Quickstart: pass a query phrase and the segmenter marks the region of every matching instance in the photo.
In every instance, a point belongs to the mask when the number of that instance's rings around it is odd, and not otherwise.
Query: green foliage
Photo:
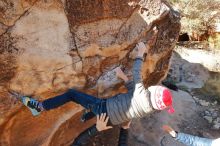
[[[198,34],[203,34],[209,29],[214,27],[216,19],[220,19],[220,1],[218,0],[167,0],[172,4],[181,12],[182,18],[181,22],[182,26],[182,30],[183,32],[187,32],[192,34],[192,32],[196,32]]]
[[[220,34],[215,34],[217,35],[211,36],[208,38],[208,42],[210,43],[210,46],[214,47],[212,48],[220,49]]]

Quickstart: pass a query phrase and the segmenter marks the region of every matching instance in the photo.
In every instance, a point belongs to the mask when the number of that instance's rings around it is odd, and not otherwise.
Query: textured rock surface
[[[52,111],[46,112],[37,117],[32,117],[28,110],[19,103],[14,103],[12,98],[7,94],[9,89],[37,97],[41,100],[60,94],[69,88],[74,88],[102,98],[106,98],[117,93],[125,91],[121,81],[116,79],[112,70],[119,65],[123,66],[127,74],[131,75],[131,69],[135,52],[135,44],[141,40],[146,41],[153,37],[157,37],[156,41],[151,44],[152,48],[149,55],[144,62],[142,73],[146,86],[157,84],[166,75],[172,50],[176,42],[179,33],[180,27],[178,15],[172,10],[167,3],[160,0],[149,1],[151,0],[137,0],[133,1],[127,0],[109,0],[105,1],[99,0],[92,1],[88,0],[4,0],[0,2],[0,132],[0,145],[26,145],[64,145],[68,145],[78,133],[93,123],[93,121],[83,124],[79,122],[81,107],[75,104],[71,103]]]

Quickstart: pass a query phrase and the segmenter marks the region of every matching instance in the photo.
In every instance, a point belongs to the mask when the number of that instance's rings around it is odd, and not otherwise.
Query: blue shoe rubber
[[[28,108],[31,112],[33,116],[36,116],[40,114],[41,113],[40,109],[35,108],[29,104],[32,103],[38,103],[38,101],[32,98],[26,96],[22,96],[24,97],[21,97],[21,100],[23,104],[27,107],[28,107]]]

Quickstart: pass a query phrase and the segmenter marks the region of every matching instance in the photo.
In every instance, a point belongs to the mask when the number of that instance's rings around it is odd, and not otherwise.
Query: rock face
[[[20,145],[18,146],[49,145],[69,145],[81,131],[91,125],[95,121],[90,121],[87,123],[80,123],[79,117],[81,113],[82,107],[73,103],[67,104],[55,110],[45,112],[37,117],[32,117],[29,111],[19,103],[14,103],[12,98],[9,95],[8,90],[14,90],[22,93],[26,95],[31,95],[41,100],[60,94],[69,88],[74,88],[101,98],[106,98],[121,92],[126,92],[121,80],[116,79],[112,70],[116,67],[120,65],[124,68],[126,73],[131,76],[131,70],[134,57],[136,52],[134,48],[136,43],[140,41],[146,41],[156,37],[156,41],[152,42],[150,52],[143,65],[142,75],[146,86],[157,84],[162,79],[166,76],[170,57],[178,36],[180,28],[179,18],[177,13],[164,1],[160,0],[136,0],[132,1],[128,0],[95,0],[93,1],[87,0],[4,0],[0,2],[0,102],[0,145],[7,146]]]

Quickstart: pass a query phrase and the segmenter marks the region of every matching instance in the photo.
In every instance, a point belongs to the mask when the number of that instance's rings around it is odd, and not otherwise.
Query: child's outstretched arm
[[[204,138],[191,135],[183,133],[178,133],[173,129],[169,126],[167,125],[165,125],[162,127],[164,131],[171,135],[176,140],[186,145],[195,146],[212,146],[212,144],[214,140],[212,139]]]
[[[142,42],[141,42],[137,44],[138,53],[133,66],[133,81],[129,81],[129,80],[126,74],[120,69],[122,68],[118,67],[115,69],[116,75],[117,77],[122,79],[125,83],[125,85],[129,91],[133,91],[134,87],[134,85],[138,83],[142,83],[142,79],[141,74],[140,74],[143,61],[143,57],[145,53],[147,53],[149,49],[149,45],[145,46],[146,45]]]
[[[138,50],[137,56],[134,62],[133,69],[133,76],[134,80],[133,78],[135,84],[140,83],[142,83],[141,70],[141,69],[143,62],[143,57],[145,53],[148,53],[149,48],[148,44],[147,46],[142,42],[141,42],[136,45],[136,46]]]

